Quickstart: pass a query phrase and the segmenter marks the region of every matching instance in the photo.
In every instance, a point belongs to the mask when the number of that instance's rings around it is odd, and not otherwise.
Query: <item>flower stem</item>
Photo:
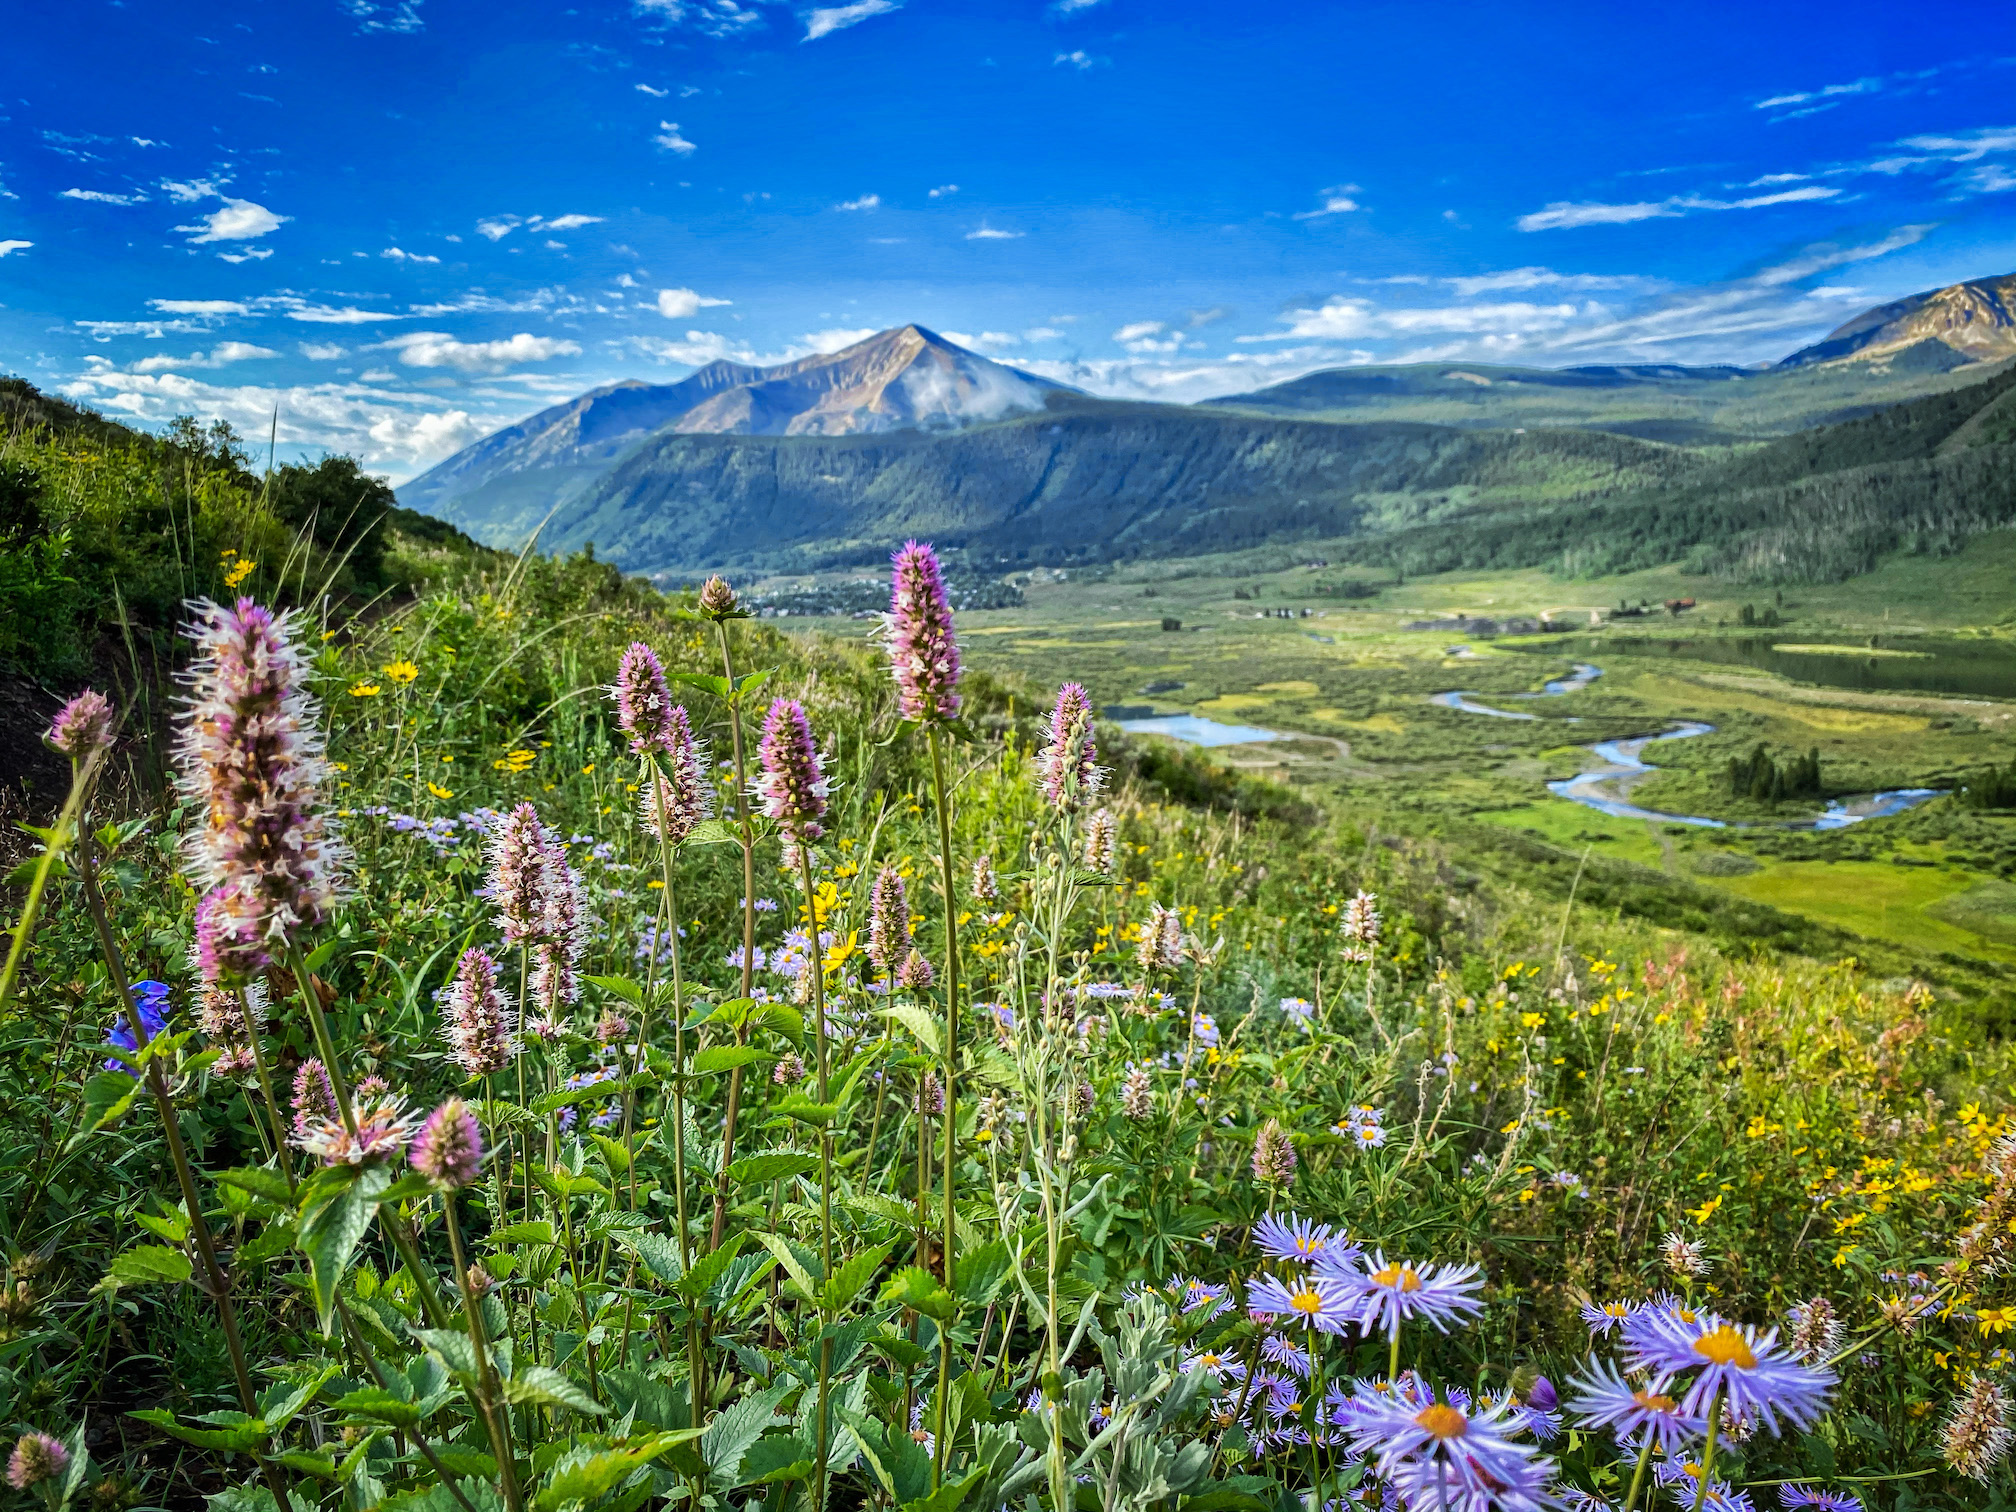
[[[1700,1481],[1694,1505],[1694,1512],[1700,1512],[1705,1505],[1712,1477],[1717,1448],[1719,1426],[1725,1392],[1725,1388],[1718,1386],[1710,1405]]]
[[[752,996],[755,919],[754,856],[755,835],[749,808],[740,692],[737,688],[726,620],[715,621],[726,686],[732,751],[738,836],[742,855],[743,887],[743,930],[739,996],[746,999]],[[709,1252],[719,1247],[724,1236],[729,1183],[726,1171],[733,1160],[744,1069],[737,1065],[730,1072],[719,1173],[717,1179]]]
[[[498,1464],[502,1492],[510,1512],[518,1512],[523,1504],[512,1456],[508,1414],[501,1410],[499,1385],[490,1353],[487,1325],[479,1299],[471,1285],[456,1212],[456,1197],[453,1191],[443,1194],[443,1206],[457,1283],[464,1301],[464,1309],[477,1368],[477,1385],[481,1410]]]
[[[824,954],[821,945],[810,845],[802,839],[797,842],[801,883],[805,894],[812,1010],[815,1038],[817,1100],[822,1104],[828,1101],[829,1058],[823,988]],[[821,1315],[821,1337],[818,1369],[815,1482],[812,1512],[823,1512],[826,1500],[832,1340]],[[821,1247],[822,1281],[832,1275],[831,1168],[832,1143],[830,1123],[819,1124]]]
[[[1648,1431],[1644,1443],[1641,1449],[1623,1507],[1622,1512],[1633,1512],[1646,1475],[1653,1446],[1653,1437]]]
[[[957,930],[957,911],[950,801],[945,775],[941,733],[936,723],[926,727],[938,828],[945,946],[945,1031],[943,1047],[942,1246],[943,1279],[948,1290],[956,1290],[955,1162],[957,1127],[956,1086],[960,987]],[[941,1481],[949,1458],[948,1413],[949,1409],[950,1349],[941,1351],[935,1433],[934,1484]]]
[[[49,876],[72,836],[105,753],[99,747],[82,763],[72,762],[72,785],[31,881],[22,915],[14,931],[4,968],[0,973],[0,1008],[12,994],[19,966],[35,927]]]

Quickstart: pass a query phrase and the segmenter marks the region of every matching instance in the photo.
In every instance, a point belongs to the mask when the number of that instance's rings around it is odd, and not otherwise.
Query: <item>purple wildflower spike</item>
[[[66,1446],[53,1436],[36,1430],[21,1435],[9,1457],[6,1474],[7,1481],[15,1490],[22,1491],[67,1474],[72,1457]]]
[[[55,717],[45,737],[47,744],[77,763],[83,763],[92,753],[111,746],[116,720],[115,711],[107,698],[94,690],[87,689],[68,701]]]
[[[893,555],[892,598],[886,634],[903,717],[919,721],[955,718],[962,702],[956,688],[961,672],[961,661],[941,568],[931,545],[911,540]]]
[[[794,845],[819,838],[825,832],[820,822],[826,812],[830,784],[823,774],[823,762],[815,744],[808,717],[799,701],[781,698],[773,702],[767,714],[759,750],[760,773],[754,788],[766,816],[777,822],[787,841]]]
[[[897,971],[895,978],[896,985],[907,990],[922,991],[932,986],[935,978],[934,971],[928,959],[918,950],[912,947]]]
[[[454,979],[443,995],[443,1028],[455,1061],[472,1076],[492,1075],[509,1065],[516,1054],[513,1005],[499,985],[495,962],[480,948],[471,948],[461,955]]]
[[[910,917],[904,880],[894,867],[883,867],[876,877],[871,892],[868,955],[886,977],[893,977],[906,960],[911,948]]]
[[[309,1058],[302,1062],[295,1076],[292,1095],[293,1133],[297,1140],[305,1136],[317,1122],[338,1119],[339,1110],[327,1071],[320,1058]]]
[[[661,770],[645,784],[641,804],[644,827],[648,833],[677,847],[713,814],[714,792],[708,775],[709,755],[707,744],[694,736],[686,710],[681,705],[670,709]]]
[[[480,1175],[484,1152],[481,1127],[473,1112],[460,1098],[451,1097],[429,1114],[412,1144],[408,1159],[413,1169],[436,1188],[446,1191],[472,1185]]]
[[[608,690],[616,706],[618,726],[629,739],[631,752],[644,756],[666,749],[672,705],[663,667],[656,653],[641,641],[632,643],[621,657],[616,683]]]
[[[523,946],[543,937],[547,900],[546,832],[532,803],[521,803],[488,833],[487,846],[490,871],[485,893],[497,909],[496,922],[507,945]]]
[[[1103,785],[1104,771],[1096,765],[1097,751],[1089,696],[1083,686],[1074,682],[1061,685],[1049,722],[1049,743],[1038,758],[1047,800],[1056,808],[1075,808],[1096,798]]]
[[[339,901],[339,874],[348,856],[318,804],[330,770],[322,754],[318,705],[303,687],[307,661],[293,642],[293,621],[243,597],[233,609],[205,600],[194,604],[195,621],[187,632],[200,651],[187,677],[191,690],[176,750],[182,789],[204,815],[188,841],[189,869],[204,890],[222,889],[233,928],[212,931],[210,952],[221,968],[248,975],[266,965],[271,951],[330,919]]]

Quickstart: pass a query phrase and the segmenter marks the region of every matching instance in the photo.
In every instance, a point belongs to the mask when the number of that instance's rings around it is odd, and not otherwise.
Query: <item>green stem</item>
[[[1718,1443],[1719,1424],[1726,1390],[1718,1386],[1709,1408],[1707,1431],[1700,1480],[1694,1505],[1694,1512],[1699,1512],[1704,1507],[1712,1478]]]
[[[739,994],[744,1000],[752,996],[755,919],[754,855],[755,835],[749,808],[740,692],[736,684],[726,620],[715,620],[726,686],[732,749],[736,811],[743,875],[743,931]],[[738,1066],[730,1070],[722,1147],[708,1252],[718,1248],[724,1236],[729,1183],[727,1171],[733,1160],[743,1081],[743,1068]]]
[[[822,1104],[828,1101],[829,1062],[826,1018],[823,1002],[824,953],[821,947],[810,846],[802,837],[796,843],[806,907],[811,1001],[815,1038],[817,1100]],[[832,1342],[821,1317],[822,1334],[818,1375],[815,1480],[813,1512],[823,1512],[826,1502],[828,1445],[828,1407],[831,1372]],[[822,1281],[833,1274],[831,1204],[831,1125],[821,1123],[819,1133]]]
[[[488,1329],[478,1296],[471,1285],[456,1213],[456,1195],[451,1191],[443,1195],[443,1206],[457,1283],[463,1298],[465,1315],[477,1367],[477,1387],[482,1415],[496,1456],[503,1495],[510,1512],[520,1512],[522,1499],[512,1455],[508,1413],[501,1411],[501,1394],[489,1347]]]
[[[32,878],[21,918],[15,929],[4,968],[0,973],[0,1007],[4,1007],[13,991],[19,967],[38,918],[46,886],[55,864],[70,841],[105,754],[104,748],[96,750],[81,764],[73,761],[71,788]]]
[[[1648,1431],[1637,1461],[1622,1512],[1633,1512],[1645,1479],[1653,1446],[1653,1437]]]
[[[943,1047],[942,1218],[942,1258],[944,1282],[948,1289],[956,1288],[955,1160],[957,1127],[956,1074],[959,1027],[959,972],[956,893],[950,806],[939,726],[927,726],[927,742],[931,761],[939,840],[944,932],[946,1022]],[[949,1458],[948,1414],[949,1410],[950,1350],[941,1353],[935,1437],[934,1484],[941,1481]]]

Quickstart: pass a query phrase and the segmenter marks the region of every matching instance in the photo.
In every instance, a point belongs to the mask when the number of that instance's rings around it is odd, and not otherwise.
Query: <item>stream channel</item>
[[[1551,793],[1611,816],[1716,829],[1753,827],[1702,816],[1667,813],[1643,808],[1628,801],[1631,790],[1648,780],[1660,770],[1641,759],[1645,749],[1656,741],[1696,737],[1713,732],[1713,724],[1684,720],[1663,732],[1605,741],[1585,746],[1603,765],[1546,784]],[[1822,813],[1798,820],[1782,822],[1773,827],[1809,830],[1837,830],[1867,819],[1897,814],[1940,794],[1937,789],[1900,789],[1829,801]],[[1506,719],[1531,720],[1539,717],[1524,710],[1506,710],[1479,703],[1474,692],[1456,690],[1430,695],[1433,703],[1463,712]],[[1576,662],[1572,676],[1547,682],[1541,692],[1512,695],[1508,698],[1530,699],[1562,695],[1584,689],[1602,674],[1600,667]]]

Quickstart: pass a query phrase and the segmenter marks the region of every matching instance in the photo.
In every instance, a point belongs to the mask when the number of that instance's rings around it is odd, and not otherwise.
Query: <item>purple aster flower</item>
[[[452,1190],[473,1184],[480,1175],[484,1152],[481,1127],[472,1110],[460,1099],[452,1096],[431,1112],[413,1141],[409,1156],[411,1167],[439,1190]]]
[[[1178,1293],[1181,1310],[1186,1314],[1207,1308],[1206,1319],[1214,1318],[1231,1306],[1227,1286],[1213,1285],[1194,1278],[1178,1278],[1171,1286]]]
[[[94,690],[87,689],[69,700],[57,714],[44,738],[50,746],[79,765],[95,752],[109,747],[112,742],[116,720],[115,711],[107,698]]]
[[[1353,1295],[1348,1285],[1334,1278],[1315,1273],[1284,1282],[1271,1276],[1255,1277],[1248,1293],[1248,1311],[1285,1320],[1293,1325],[1314,1328],[1329,1334],[1340,1334],[1353,1320]]]
[[[885,633],[904,718],[918,722],[956,717],[961,701],[956,689],[962,669],[952,616],[940,566],[931,545],[910,540],[892,556],[892,600]]]
[[[1754,1503],[1747,1493],[1733,1488],[1727,1481],[1709,1478],[1703,1490],[1702,1466],[1668,1459],[1654,1466],[1653,1475],[1656,1482],[1674,1493],[1680,1504],[1690,1512],[1755,1512]]]
[[[1097,751],[1090,700],[1083,686],[1074,682],[1061,685],[1049,722],[1049,742],[1039,757],[1039,768],[1043,777],[1046,798],[1053,807],[1063,809],[1090,804],[1103,788],[1104,771],[1096,763]]]
[[[1580,1315],[1594,1337],[1599,1337],[1623,1327],[1635,1311],[1630,1304],[1616,1301],[1599,1303],[1593,1301],[1580,1307]]]
[[[1476,1266],[1415,1265],[1402,1259],[1388,1262],[1382,1251],[1349,1277],[1356,1294],[1356,1320],[1367,1333],[1397,1334],[1403,1322],[1418,1318],[1424,1319],[1445,1334],[1449,1324],[1468,1314],[1480,1312],[1482,1281]],[[1319,1260],[1319,1270],[1331,1269]]]
[[[775,699],[768,711],[759,748],[760,774],[753,788],[765,815],[778,824],[789,844],[795,846],[821,837],[830,788],[805,710],[795,699]]]
[[[1334,1256],[1346,1263],[1355,1262],[1362,1254],[1362,1249],[1334,1228],[1302,1218],[1292,1212],[1284,1219],[1268,1214],[1254,1227],[1253,1238],[1261,1250],[1271,1258],[1309,1264],[1326,1255]]]
[[[1785,1484],[1778,1487],[1778,1499],[1787,1512],[1803,1512],[1806,1508],[1816,1512],[1863,1512],[1863,1504],[1856,1494],[1800,1484]]]
[[[496,964],[483,950],[473,947],[463,953],[449,987],[441,994],[444,1032],[455,1060],[472,1076],[492,1075],[508,1066],[518,1051],[513,1028],[516,1016],[511,1000],[499,985]]]
[[[1445,1400],[1421,1405],[1374,1391],[1360,1391],[1348,1430],[1353,1452],[1373,1458],[1378,1474],[1396,1485],[1407,1505],[1444,1512],[1539,1512],[1551,1505],[1552,1463],[1507,1436],[1504,1427],[1508,1404],[1472,1411]]]
[[[1543,1375],[1536,1375],[1526,1394],[1526,1405],[1537,1411],[1551,1413],[1559,1406],[1558,1392],[1550,1379]]]
[[[1277,1333],[1266,1336],[1261,1342],[1261,1355],[1270,1363],[1281,1367],[1300,1380],[1308,1380],[1313,1370],[1311,1351],[1287,1335]]]
[[[151,979],[130,984],[131,1004],[149,1041],[168,1027],[170,989],[167,984]],[[135,1034],[131,1017],[122,1013],[107,1034],[105,1043],[135,1056],[142,1044]],[[108,1057],[103,1063],[104,1069],[130,1075],[134,1074],[124,1061]]]
[[[338,876],[348,856],[318,804],[330,771],[323,756],[317,703],[303,688],[308,663],[292,640],[292,615],[275,616],[247,597],[230,610],[206,600],[194,604],[195,621],[188,632],[199,653],[186,677],[191,689],[177,745],[181,789],[203,816],[187,841],[189,868],[203,891],[223,890],[233,928],[212,928],[208,953],[220,969],[251,976],[270,962],[271,952],[331,918],[339,900]]]
[[[1630,1366],[1665,1382],[1693,1370],[1682,1401],[1688,1412],[1706,1413],[1718,1394],[1732,1416],[1759,1418],[1776,1436],[1781,1416],[1794,1427],[1808,1427],[1824,1411],[1835,1376],[1830,1370],[1802,1365],[1776,1348],[1777,1330],[1731,1323],[1709,1313],[1685,1323],[1665,1309],[1641,1312],[1626,1329]]]
[[[1207,1347],[1186,1357],[1180,1367],[1186,1373],[1195,1370],[1207,1371],[1220,1381],[1242,1379],[1245,1374],[1245,1368],[1235,1357]]]
[[[884,866],[877,875],[871,888],[868,955],[885,977],[892,977],[907,958],[911,947],[910,914],[904,880],[894,867]]]
[[[649,774],[642,800],[643,825],[647,833],[675,847],[685,842],[702,822],[712,817],[714,810],[714,788],[708,776],[710,757],[706,744],[694,735],[684,706],[674,706],[669,713],[662,749],[662,763]]]
[[[46,1433],[30,1431],[19,1438],[9,1457],[6,1475],[8,1483],[17,1491],[25,1491],[44,1482],[59,1478],[67,1474],[71,1461],[70,1452],[61,1441]]]
[[[1513,1405],[1509,1419],[1517,1426],[1532,1434],[1537,1441],[1544,1443],[1552,1442],[1561,1433],[1562,1423],[1559,1414],[1551,1411],[1537,1410],[1529,1406]]]
[[[1607,1429],[1621,1442],[1644,1443],[1642,1435],[1649,1434],[1655,1447],[1663,1454],[1673,1454],[1706,1432],[1706,1416],[1686,1407],[1662,1385],[1634,1385],[1607,1363],[1598,1363],[1573,1383],[1575,1394],[1568,1407],[1582,1427]]]
[[[633,642],[621,657],[615,684],[608,691],[616,707],[618,727],[629,740],[631,752],[642,756],[669,750],[671,701],[663,667],[656,653],[644,642]]]

